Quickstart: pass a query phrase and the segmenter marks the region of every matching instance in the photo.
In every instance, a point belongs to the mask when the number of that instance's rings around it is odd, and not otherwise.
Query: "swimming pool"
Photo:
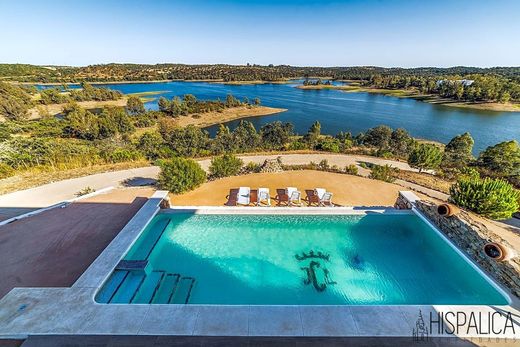
[[[150,223],[95,296],[98,303],[254,305],[374,305],[455,304],[504,305],[509,303],[500,292],[434,230],[413,213],[371,213],[356,215],[307,215],[303,214],[275,215],[160,213]]]

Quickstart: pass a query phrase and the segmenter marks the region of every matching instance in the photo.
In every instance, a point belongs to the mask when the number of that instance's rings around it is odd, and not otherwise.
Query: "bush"
[[[439,166],[443,158],[443,154],[441,150],[438,146],[431,144],[421,144],[411,152],[408,158],[408,163],[411,167],[419,169],[420,173],[422,170],[435,169]]]
[[[204,183],[206,179],[206,173],[200,166],[198,163],[191,159],[176,157],[171,160],[165,161],[160,161],[161,172],[159,173],[158,183],[161,188],[168,190],[173,193],[177,194],[192,190]]]
[[[259,173],[261,169],[262,165],[257,163],[251,162],[249,162],[245,167],[245,172],[250,173]]]
[[[244,162],[239,158],[238,158],[231,154],[225,154],[219,157],[216,157],[211,160],[211,164],[209,168],[210,174],[212,178],[219,178],[237,175],[239,172]]]
[[[4,163],[0,163],[0,179],[2,179],[13,176],[15,172],[13,168],[10,166]]]
[[[374,165],[371,169],[370,178],[379,180],[391,183],[395,181],[395,175],[399,170],[396,168],[394,168],[389,165],[379,166],[381,165]]]
[[[345,173],[348,174],[353,175],[357,175],[358,173],[358,169],[356,165],[352,164],[345,166]]]
[[[327,171],[330,167],[330,166],[327,159],[323,159],[323,161],[322,159],[318,165],[318,169],[325,171]]]
[[[519,191],[515,190],[512,185],[505,181],[498,179],[484,178],[486,179],[464,178],[459,180],[456,184],[452,185],[450,189],[451,200],[456,204],[460,206],[468,209],[486,217],[493,219],[504,219],[511,218],[512,214],[518,211],[520,207],[519,204],[520,195]]]
[[[288,150],[303,150],[308,148],[308,147],[307,143],[304,142],[300,139],[296,139],[298,140],[294,140],[288,144]]]
[[[135,161],[143,158],[140,152],[136,150],[128,148],[114,148],[113,150],[107,151],[102,151],[101,155],[107,162],[112,163],[119,163],[124,162]]]
[[[339,153],[341,144],[340,141],[334,138],[330,137],[326,137],[319,140],[317,145],[316,148],[317,149],[321,151],[331,152],[335,153]]]

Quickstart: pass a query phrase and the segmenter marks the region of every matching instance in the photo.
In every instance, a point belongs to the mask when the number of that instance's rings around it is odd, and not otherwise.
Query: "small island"
[[[242,101],[229,94],[224,101],[218,100],[197,100],[195,96],[190,94],[185,94],[182,98],[176,97],[170,100],[163,97],[159,98],[158,105],[161,112],[169,116],[174,118],[178,126],[185,126],[192,125],[202,127],[223,123],[238,119],[257,116],[263,116],[286,111],[286,109],[261,106],[259,98],[254,98],[252,102],[246,98]]]
[[[287,109],[270,107],[258,105],[256,106],[246,105],[248,106],[238,106],[226,109],[222,111],[213,111],[202,113],[193,114],[189,116],[184,116],[177,118],[177,124],[182,127],[192,125],[200,127],[204,127],[224,123],[235,120],[245,118],[271,115],[287,111]]]

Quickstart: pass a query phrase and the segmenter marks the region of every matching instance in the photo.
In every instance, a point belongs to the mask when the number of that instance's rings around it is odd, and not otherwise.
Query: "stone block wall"
[[[440,216],[437,212],[437,205],[426,201],[419,200],[414,202],[415,207],[420,211],[463,251],[472,259],[477,263],[491,276],[508,288],[516,296],[520,298],[520,258],[517,253],[511,260],[501,261],[497,261],[486,256],[483,249],[485,244],[491,242],[495,242],[511,249],[514,249],[508,242],[479,222],[470,216],[467,212],[463,211],[456,215],[449,217]],[[405,206],[404,198],[399,199],[395,206]]]

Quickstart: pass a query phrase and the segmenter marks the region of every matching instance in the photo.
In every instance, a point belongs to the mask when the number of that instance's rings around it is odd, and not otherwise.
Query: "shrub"
[[[345,166],[345,173],[348,174],[353,175],[357,175],[358,173],[358,169],[356,165],[352,164]]]
[[[320,139],[317,144],[316,149],[323,151],[337,153],[339,153],[341,144],[339,140],[331,137],[327,137]]]
[[[445,169],[451,168],[460,169],[468,165],[473,159],[472,151],[473,149],[474,141],[470,134],[468,132],[457,136],[450,140],[450,142],[446,145],[442,163],[442,167]]]
[[[102,151],[101,156],[108,162],[113,163],[117,163],[130,161],[134,161],[138,160],[142,158],[142,156],[140,152],[136,150],[128,148],[114,148],[113,150],[107,151]]]
[[[4,163],[0,163],[0,179],[2,179],[13,176],[15,172],[13,168],[10,166]]]
[[[499,176],[499,177],[520,175],[520,147],[517,141],[509,141],[500,143],[494,146],[491,146],[481,153],[478,159],[478,165],[494,176]]]
[[[450,189],[451,200],[456,204],[489,218],[494,219],[504,219],[511,218],[512,214],[518,211],[520,207],[519,205],[520,193],[514,189],[512,185],[505,181],[498,179],[484,178],[486,179],[464,178],[459,180],[456,184],[452,185]]]
[[[94,193],[96,190],[89,186],[86,187],[79,191],[75,194],[78,198],[79,197],[92,193]]]
[[[297,139],[290,142],[288,146],[288,150],[303,150],[308,148],[308,147],[307,143],[303,142],[301,139]]]
[[[439,166],[442,160],[443,154],[440,148],[435,145],[431,144],[421,144],[411,152],[408,158],[408,164],[412,167],[419,169],[420,173],[422,170],[435,169]]]
[[[371,169],[370,178],[379,180],[391,183],[395,181],[395,175],[399,170],[396,168],[394,168],[387,164],[387,165],[382,166],[378,165],[374,165]]]
[[[210,174],[212,178],[219,178],[231,176],[238,174],[244,162],[239,158],[238,158],[231,154],[224,154],[223,156],[216,157],[211,160],[211,164],[209,168]]]
[[[245,167],[245,171],[248,173],[256,173],[260,172],[262,165],[257,163],[251,162],[249,162]]]
[[[327,159],[323,159],[323,161],[322,159],[318,165],[318,168],[325,171],[329,169],[330,167],[330,166]]]
[[[206,173],[200,166],[198,163],[191,159],[177,157],[170,160],[159,161],[161,171],[159,175],[158,182],[159,186],[163,189],[169,190],[171,192],[177,194],[192,190],[204,183],[206,179]]]
[[[139,139],[136,146],[138,150],[139,150],[144,154],[147,159],[151,160],[155,160],[161,157],[165,151],[165,147],[164,142],[162,138],[158,133],[154,132],[145,132]]]

